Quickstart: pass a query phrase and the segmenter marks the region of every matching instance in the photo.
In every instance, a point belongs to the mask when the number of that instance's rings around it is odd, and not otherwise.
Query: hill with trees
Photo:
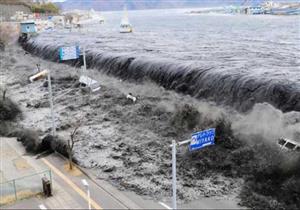
[[[56,4],[49,2],[50,3],[41,4],[35,3],[31,0],[0,0],[0,5],[16,5],[23,6],[29,8],[32,13],[48,13],[55,14],[59,13],[59,8]]]

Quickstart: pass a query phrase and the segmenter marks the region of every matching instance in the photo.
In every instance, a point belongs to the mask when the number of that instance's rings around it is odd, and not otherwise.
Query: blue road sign
[[[200,149],[210,145],[214,145],[215,144],[214,139],[215,141],[215,129],[213,128],[211,129],[210,129],[202,131],[192,134],[192,138],[191,142],[189,146],[189,150],[192,151]]]
[[[59,56],[61,61],[65,60],[78,59],[80,56],[80,50],[79,46],[71,46],[67,47],[61,47],[59,50]]]

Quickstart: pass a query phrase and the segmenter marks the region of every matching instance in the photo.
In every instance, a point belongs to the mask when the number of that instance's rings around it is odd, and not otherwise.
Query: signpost
[[[171,145],[172,149],[172,191],[173,196],[172,201],[172,206],[173,210],[177,210],[177,203],[176,199],[177,199],[176,195],[177,191],[176,186],[176,145],[178,145],[178,146],[190,143],[189,147],[189,151],[193,151],[201,149],[208,146],[213,145],[215,144],[214,139],[215,141],[215,128],[211,128],[213,129],[209,129],[192,134],[192,138],[188,140],[183,141],[176,144],[177,143],[173,140]]]
[[[87,70],[85,46],[84,46],[81,51],[79,45],[75,45],[73,46],[60,47],[59,52],[59,57],[61,61],[68,60],[78,59],[80,57],[82,50],[83,61],[83,72],[79,73],[81,74],[79,82],[89,87],[89,99],[92,91],[93,92],[94,92],[100,89],[100,86],[97,81],[94,80],[86,76],[87,74]]]
[[[79,46],[70,46],[66,47],[61,47],[59,50],[59,56],[61,61],[66,60],[78,59],[80,56],[80,50]]]
[[[215,129],[207,129],[209,130],[202,131],[192,134],[192,138],[191,142],[189,146],[189,150],[192,151],[194,151],[205,147],[210,145],[214,145],[215,131]]]
[[[80,47],[77,45],[72,46],[60,47],[59,51],[59,55],[60,61],[69,60],[78,59],[80,57],[81,53]],[[83,60],[83,64],[84,72],[86,73],[87,68],[86,65],[86,55],[85,48],[84,46],[82,50]]]

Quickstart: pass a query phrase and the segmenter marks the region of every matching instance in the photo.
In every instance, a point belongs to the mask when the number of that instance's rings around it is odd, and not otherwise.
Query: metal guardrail
[[[41,172],[26,176],[25,176],[8,181],[1,183],[0,184],[0,206],[7,205],[7,204],[15,202],[15,201],[27,198],[34,196],[43,192],[43,187],[42,178],[47,178],[50,182],[52,186],[52,177],[51,170],[46,170]]]

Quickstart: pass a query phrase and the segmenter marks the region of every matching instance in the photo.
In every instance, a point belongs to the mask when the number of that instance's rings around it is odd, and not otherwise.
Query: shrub
[[[39,137],[38,133],[32,130],[26,129],[22,130],[17,132],[17,140],[21,142],[24,146],[27,152],[29,152],[36,153],[38,150],[41,143],[41,141]]]
[[[55,4],[51,3],[45,3],[47,4],[43,4],[37,5],[39,4],[33,4],[31,7],[31,11],[34,13],[48,13],[57,14],[59,13],[59,9]]]
[[[21,113],[21,112],[18,106],[8,98],[7,97],[4,101],[2,98],[2,96],[1,95],[0,104],[0,120],[6,121],[13,120],[15,119],[17,115]]]

